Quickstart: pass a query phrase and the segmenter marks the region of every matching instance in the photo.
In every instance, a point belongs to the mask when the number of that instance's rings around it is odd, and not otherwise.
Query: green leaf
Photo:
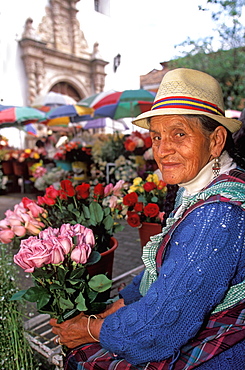
[[[51,296],[47,289],[44,288],[40,286],[36,286],[34,287],[30,287],[23,296],[24,299],[30,302],[35,302],[39,301],[42,297],[43,296],[49,297],[50,298]]]
[[[97,298],[98,294],[99,293],[92,290],[88,290],[87,293],[87,294],[90,304]]]
[[[108,279],[104,274],[100,274],[92,277],[88,283],[89,287],[93,290],[97,292],[103,292],[109,289],[112,285],[112,280]]]
[[[22,290],[18,292],[15,293],[15,295],[14,293],[10,299],[10,301],[19,300],[21,300],[26,292],[28,291],[26,290]]]
[[[104,216],[104,213],[102,208],[101,205],[95,202],[91,202],[93,203],[90,203],[89,207],[91,219],[91,223],[94,225],[96,225],[102,221]]]
[[[96,263],[101,259],[101,255],[100,253],[96,251],[92,251],[92,253],[90,255],[88,260],[87,261],[86,265],[92,265]]]
[[[83,275],[86,270],[87,269],[83,266],[81,267],[74,269],[76,270],[71,271],[69,278],[70,279],[78,279],[82,278]]]
[[[57,270],[58,277],[57,279],[62,285],[65,280],[66,274],[66,270],[64,268],[58,267]]]
[[[87,308],[86,304],[85,299],[82,293],[80,293],[76,299],[75,301],[77,304],[76,308],[80,311],[86,311],[87,309]]]
[[[153,203],[157,203],[158,202],[158,198],[155,196],[154,195],[151,199],[152,204]]]
[[[90,211],[88,207],[83,204],[82,207],[83,217],[86,219],[90,219]]]
[[[77,289],[70,288],[66,288],[65,291],[69,294],[73,294],[76,290]]]
[[[124,226],[120,224],[114,224],[114,233],[122,231],[124,228]]]
[[[106,230],[110,231],[112,228],[114,224],[114,218],[113,220],[112,216],[108,215],[103,221],[104,226]]]
[[[39,300],[37,302],[37,309],[39,310],[46,306],[50,301],[52,297],[51,296],[48,292],[47,290],[46,292],[39,296]]]
[[[59,284],[54,283],[50,285],[50,291],[58,290],[63,289],[63,283],[62,285],[60,284]]]
[[[59,305],[61,309],[66,310],[66,309],[70,309],[74,308],[74,304],[72,303],[70,299],[65,299],[61,297],[60,297],[59,301]]]

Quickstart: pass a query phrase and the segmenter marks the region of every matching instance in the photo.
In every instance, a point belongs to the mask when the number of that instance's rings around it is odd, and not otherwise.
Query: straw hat
[[[153,104],[151,110],[140,115],[133,120],[133,123],[138,126],[149,129],[149,124],[147,118],[162,115],[202,114],[212,118],[224,126],[231,132],[236,132],[240,128],[242,123],[236,119],[226,118],[222,92],[221,88],[216,79],[205,73],[195,70],[183,68],[179,68],[168,72],[164,75]]]

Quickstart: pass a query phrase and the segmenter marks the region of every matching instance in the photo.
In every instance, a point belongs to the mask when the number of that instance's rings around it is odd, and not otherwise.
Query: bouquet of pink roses
[[[79,224],[74,225],[64,224],[59,228],[48,228],[40,232],[38,236],[31,236],[27,239],[21,241],[20,249],[14,257],[14,261],[27,272],[31,273],[34,279],[34,285],[28,289],[20,291],[12,296],[12,300],[18,300],[22,298],[28,301],[37,303],[37,308],[39,313],[46,313],[56,318],[61,322],[75,315],[81,311],[85,312],[89,314],[99,312],[105,307],[105,303],[96,300],[99,293],[107,291],[111,286],[112,281],[103,274],[96,275],[91,277],[89,273],[89,266],[98,262],[101,257],[100,253],[94,250],[95,242],[93,231]]]

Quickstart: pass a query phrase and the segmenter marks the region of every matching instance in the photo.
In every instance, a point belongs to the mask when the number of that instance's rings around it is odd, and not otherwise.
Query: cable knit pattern
[[[174,355],[178,349],[196,335],[206,317],[211,313],[214,308],[224,297],[230,286],[242,282],[245,277],[245,248],[244,244],[245,224],[245,213],[239,206],[223,202],[205,204],[196,209],[185,218],[174,232],[168,245],[158,279],[152,284],[144,297],[140,297],[139,290],[140,280],[138,276],[131,285],[120,293],[127,305],[106,318],[102,326],[100,334],[100,341],[103,347],[123,358],[134,365],[151,361],[160,361]],[[235,359],[244,356],[245,350],[245,341],[232,348]],[[200,369],[218,369],[214,367],[207,367],[209,363],[199,366]],[[225,352],[216,357],[221,360],[225,358]],[[219,367],[225,369],[225,363]],[[133,297],[137,297],[138,301],[134,301]],[[240,367],[233,369],[243,370]]]

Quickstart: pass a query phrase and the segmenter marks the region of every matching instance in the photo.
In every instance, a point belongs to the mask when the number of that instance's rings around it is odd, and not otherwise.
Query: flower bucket
[[[13,163],[12,161],[3,161],[1,162],[2,170],[3,174],[7,176],[8,175],[10,175],[14,174]]]
[[[72,162],[72,169],[74,173],[74,177],[73,175],[74,180],[79,181],[84,181],[88,180],[87,174],[88,170],[88,167],[86,162],[76,161],[77,162]]]
[[[106,274],[109,279],[113,278],[112,277],[112,274],[114,257],[114,253],[116,249],[118,246],[118,242],[116,238],[112,237],[111,240],[111,248],[105,252],[101,253],[101,258],[98,262],[93,265],[87,267],[89,275],[92,276],[98,274]]]
[[[152,223],[142,222],[142,226],[139,229],[139,234],[142,248],[146,245],[149,240],[150,242],[150,236],[152,236],[161,233],[162,229],[162,228],[161,224],[156,223]]]
[[[34,164],[40,162],[38,160],[34,161],[36,160],[32,161],[28,161],[27,163],[28,171],[29,176],[33,176],[33,172],[32,172],[31,168]]]
[[[62,168],[63,170],[70,171],[72,170],[72,166],[70,162],[63,160],[55,160],[56,166]]]
[[[114,257],[114,253],[116,249],[118,246],[118,241],[113,236],[111,239],[111,248],[105,252],[101,253],[101,258],[98,262],[93,265],[87,267],[88,272],[91,277],[95,275],[101,274],[105,274],[109,279],[112,279],[112,274]],[[110,297],[110,293],[111,289],[109,289],[102,293],[99,293],[97,298],[96,301],[100,301],[103,302],[107,301]]]
[[[13,166],[14,174],[17,176],[22,177],[22,176],[26,177],[28,174],[28,169],[26,163],[27,162],[21,162],[15,161],[13,162]]]

